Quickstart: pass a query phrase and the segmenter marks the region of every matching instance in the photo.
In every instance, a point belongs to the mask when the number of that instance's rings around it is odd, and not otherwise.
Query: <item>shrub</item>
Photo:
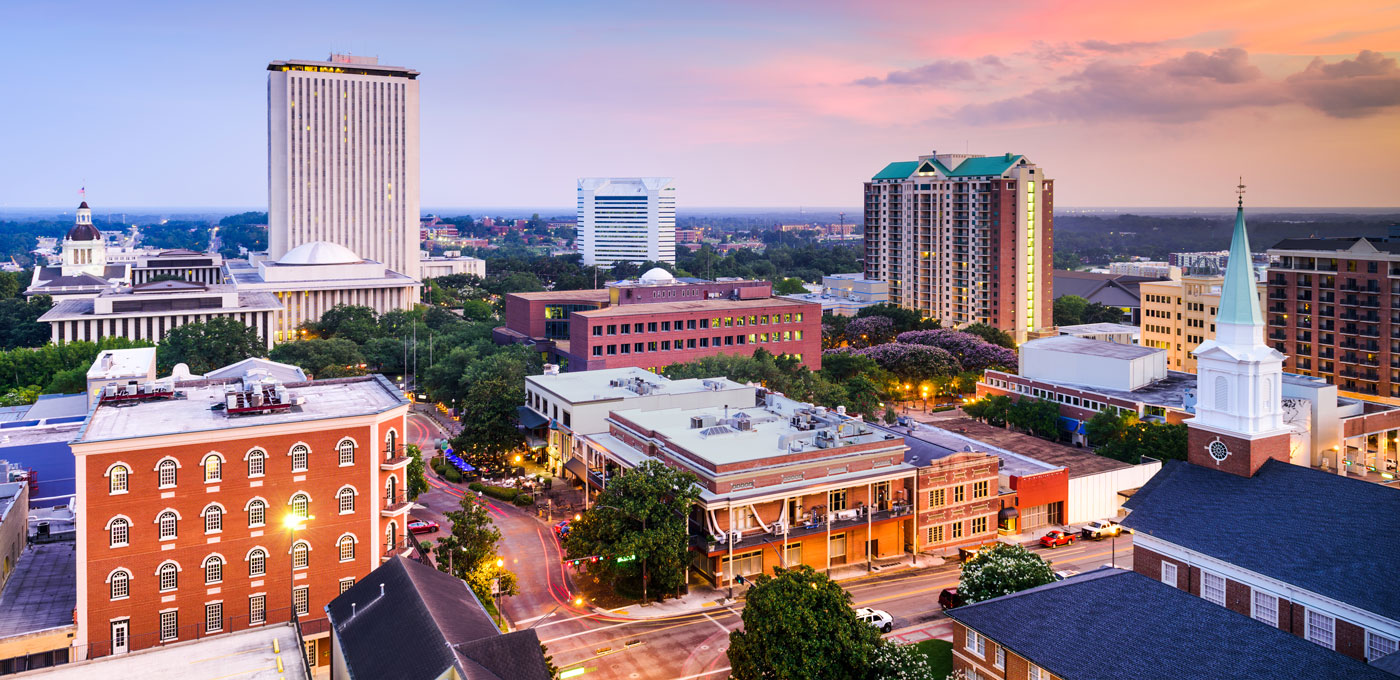
[[[485,486],[479,482],[473,482],[468,485],[469,489],[474,491],[481,492],[484,490]]]
[[[520,493],[518,489],[490,485],[476,484],[478,488],[474,489],[486,495],[496,499],[508,502],[515,502]]]
[[[457,483],[461,481],[461,473],[454,467],[448,467],[443,475],[446,480],[452,483]]]
[[[513,503],[518,506],[525,507],[531,506],[535,503],[532,494],[518,494],[514,500]]]

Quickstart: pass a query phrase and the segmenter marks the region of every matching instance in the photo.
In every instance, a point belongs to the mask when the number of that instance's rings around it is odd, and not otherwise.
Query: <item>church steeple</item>
[[[1243,186],[1242,181],[1237,190],[1239,197],[1227,268],[1225,273],[1216,320],[1216,337],[1222,344],[1241,345],[1256,345],[1261,343],[1264,324],[1259,304],[1251,254],[1243,210]]]

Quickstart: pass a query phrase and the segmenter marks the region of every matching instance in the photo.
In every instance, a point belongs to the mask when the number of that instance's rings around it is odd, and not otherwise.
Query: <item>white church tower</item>
[[[1243,184],[1239,185],[1239,201],[1228,262],[1215,324],[1215,338],[1199,345],[1195,352],[1197,359],[1198,400],[1195,417],[1188,422],[1188,461],[1250,477],[1269,457],[1289,462],[1290,432],[1283,424],[1281,399],[1283,355],[1263,342],[1264,323],[1259,305],[1243,211]]]
[[[85,273],[103,277],[107,263],[105,242],[101,234],[92,223],[91,209],[84,200],[78,208],[75,224],[69,231],[62,242],[62,276],[77,276]]]

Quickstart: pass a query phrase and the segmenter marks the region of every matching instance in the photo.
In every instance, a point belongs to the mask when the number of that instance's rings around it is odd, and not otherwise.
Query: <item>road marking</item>
[[[544,644],[577,637],[589,634],[645,621],[646,620],[633,620],[602,627],[579,632],[541,641]]]
[[[709,614],[705,614],[704,618],[712,622],[722,630],[727,633],[729,632],[729,628],[710,616]],[[733,613],[731,609],[731,613]]]
[[[715,669],[696,674],[673,679],[676,680],[692,680],[713,675],[717,673],[726,672],[732,670],[732,667],[727,666],[725,667]]]

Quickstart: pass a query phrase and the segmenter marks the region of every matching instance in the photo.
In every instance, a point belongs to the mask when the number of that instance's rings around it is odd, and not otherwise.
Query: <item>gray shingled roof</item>
[[[532,629],[502,635],[466,583],[431,567],[396,556],[379,567],[325,607],[352,678],[395,678],[405,680],[432,680],[452,666],[467,680],[550,680],[537,635]]]
[[[1270,460],[1249,478],[1179,461],[1170,461],[1124,505],[1132,510],[1123,523],[1137,531],[1394,620],[1400,620],[1400,590],[1375,585],[1400,583],[1400,528],[1393,519],[1400,516],[1400,490],[1279,461]],[[1349,514],[1356,523],[1349,525],[1342,517]]]
[[[949,616],[1064,680],[1218,680],[1222,678],[1307,678],[1311,680],[1395,680],[1388,673],[1135,572],[1104,567],[1044,586],[947,611]]]

